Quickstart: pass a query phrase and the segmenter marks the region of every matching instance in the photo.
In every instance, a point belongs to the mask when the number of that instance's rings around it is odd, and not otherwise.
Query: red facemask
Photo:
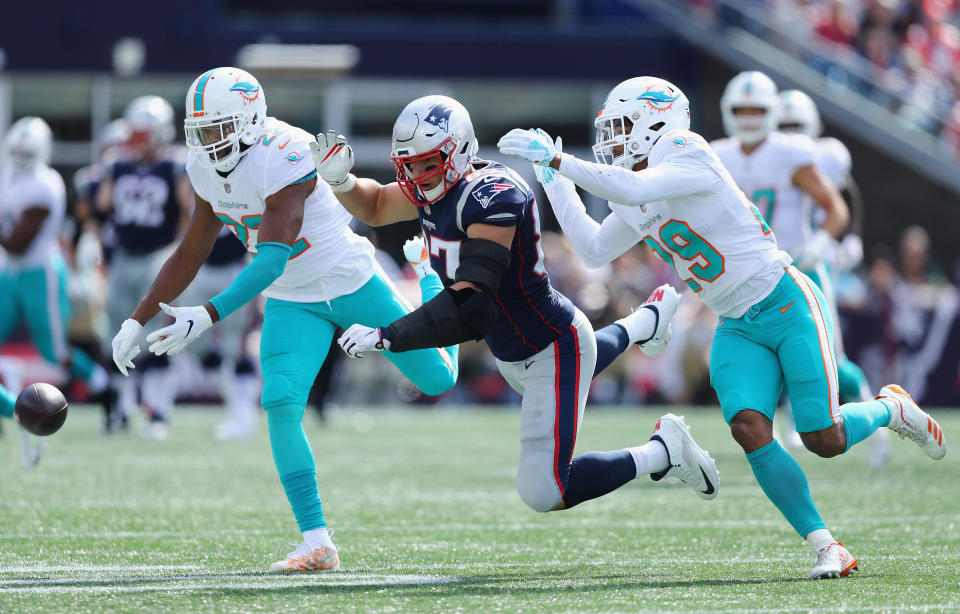
[[[391,156],[391,160],[397,171],[396,179],[403,192],[414,205],[422,207],[436,202],[446,194],[460,179],[461,175],[453,165],[452,158],[449,154],[455,150],[456,144],[452,138],[448,138],[437,147],[426,152],[404,156],[400,155]],[[435,162],[436,167],[418,176],[412,176],[412,162]],[[441,188],[431,199],[426,196],[427,191],[437,190]],[[439,177],[441,182],[432,188],[424,187],[433,183]]]

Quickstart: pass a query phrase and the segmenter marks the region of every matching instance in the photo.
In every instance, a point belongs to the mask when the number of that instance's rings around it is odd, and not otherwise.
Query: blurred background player
[[[157,96],[142,96],[131,101],[124,111],[124,119],[129,130],[124,156],[110,164],[96,194],[96,213],[105,219],[105,242],[110,253],[108,280],[107,312],[111,329],[116,330],[133,310],[139,297],[143,296],[177,237],[181,234],[192,207],[192,194],[184,169],[183,154],[170,146],[176,135],[173,110],[169,103]],[[142,377],[140,396],[149,421],[142,434],[149,438],[164,439],[168,432],[167,422],[178,389],[167,356],[148,355],[141,361]],[[106,431],[125,426],[137,403],[137,381],[114,374],[119,395],[116,414],[107,422]]]
[[[3,252],[3,268],[0,274],[0,343],[6,340],[20,322],[24,320],[36,349],[47,362],[65,367],[71,377],[83,381],[108,414],[114,398],[106,371],[81,349],[68,347],[66,330],[70,314],[67,267],[61,252],[59,240],[66,209],[66,191],[61,175],[49,166],[53,141],[51,130],[41,118],[23,117],[11,126],[3,141],[3,169],[0,173],[0,215],[2,219],[0,242]]]
[[[743,449],[761,488],[795,529],[817,552],[817,560],[807,579],[845,576],[857,570],[857,560],[831,534],[813,503],[803,470],[773,437],[772,422],[784,382],[789,389],[807,448],[824,458],[840,455],[881,427],[888,427],[915,441],[930,458],[941,459],[947,450],[934,421],[897,385],[884,386],[876,400],[839,406],[833,352],[831,319],[818,290],[792,265],[790,256],[778,248],[774,235],[702,137],[690,131],[689,101],[677,87],[659,78],[641,77],[625,81],[611,90],[595,123],[598,138],[593,151],[600,164],[588,163],[562,152],[540,131],[514,129],[499,141],[500,152],[558,171],[562,178],[550,178],[548,196],[565,233],[586,261],[596,266],[609,262],[641,240],[672,264],[688,286],[720,315],[711,350],[709,373],[733,437]],[[573,183],[609,201],[612,212],[599,225],[588,216]]]
[[[817,169],[817,148],[812,139],[802,134],[784,134],[776,130],[779,101],[776,85],[766,74],[756,71],[743,71],[728,82],[720,101],[724,129],[728,137],[711,142],[711,146],[738,186],[756,206],[776,237],[778,247],[791,255],[797,268],[806,274],[818,277],[817,269],[823,267],[821,260],[833,250],[848,226],[849,213],[846,205],[833,183]],[[792,424],[791,406],[787,389],[784,401],[786,422],[782,437],[786,445],[794,450],[803,450],[803,445]],[[810,226],[814,204],[825,212],[821,225],[817,229]],[[852,400],[862,400],[859,394]]]
[[[330,132],[318,134],[313,153],[321,177],[331,184],[340,202],[366,225],[377,226],[419,218],[426,240],[422,257],[442,279],[443,290],[412,313],[376,328],[358,324],[349,328],[338,342],[351,357],[384,350],[406,352],[426,348],[454,346],[467,341],[485,339],[504,378],[521,396],[520,447],[516,481],[518,495],[529,508],[542,513],[572,508],[582,502],[605,495],[648,473],[655,481],[671,474],[706,499],[715,497],[719,486],[715,463],[694,441],[681,417],[666,414],[657,422],[652,439],[642,445],[606,452],[573,453],[592,378],[635,342],[651,353],[660,351],[669,339],[669,323],[680,297],[669,286],[657,289],[643,308],[596,333],[584,314],[551,286],[542,251],[539,213],[531,190],[518,174],[502,164],[477,158],[478,144],[468,111],[457,101],[447,96],[431,95],[415,99],[402,110],[394,125],[391,156],[397,171],[397,181],[386,185],[350,174],[354,158],[345,138]]]
[[[776,114],[778,131],[785,133],[799,133],[815,140],[815,165],[838,189],[848,206],[851,218],[848,230],[832,250],[825,252],[815,266],[805,272],[821,289],[833,316],[836,333],[834,338],[838,372],[838,381],[841,398],[850,401],[865,401],[872,397],[866,377],[861,368],[847,357],[844,349],[838,310],[835,280],[839,271],[850,271],[863,260],[863,246],[859,231],[862,226],[863,208],[860,193],[851,175],[852,159],[847,147],[835,137],[821,137],[823,127],[816,105],[809,96],[798,90],[787,90],[779,93],[779,102]],[[890,451],[889,432],[882,428],[868,439],[869,461],[876,468],[883,467],[889,459]],[[787,442],[793,442],[793,448],[803,448],[792,421],[788,420],[782,435]],[[815,229],[822,226],[827,214],[824,209],[817,207],[811,211],[810,227]]]
[[[176,321],[146,336],[150,352],[158,356],[179,352],[214,324],[235,312],[262,293],[267,297],[261,339],[262,405],[267,413],[269,435],[276,468],[303,537],[303,543],[268,568],[277,572],[338,569],[340,558],[327,530],[317,482],[316,463],[302,424],[307,397],[337,326],[345,328],[359,321],[374,325],[386,324],[410,310],[376,264],[373,246],[350,229],[351,216],[338,204],[326,183],[318,180],[308,144],[314,141],[308,133],[267,115],[266,96],[255,76],[234,67],[213,68],[195,79],[186,95],[187,172],[197,197],[187,231],[113,341],[113,358],[124,375],[139,351],[143,326],[162,309]],[[254,258],[224,290],[201,305],[178,307],[168,306],[196,276],[225,223]],[[439,395],[453,386],[457,376],[456,352],[426,350],[404,354],[387,354],[388,358],[426,394]]]
[[[226,409],[224,420],[215,428],[214,437],[221,441],[249,439],[255,435],[258,404],[259,384],[252,360],[245,348],[246,333],[254,318],[255,302],[251,301],[191,345],[191,350],[199,359],[204,370],[217,384]],[[220,231],[207,259],[183,295],[183,304],[200,304],[229,286],[250,260],[246,248],[225,225]]]

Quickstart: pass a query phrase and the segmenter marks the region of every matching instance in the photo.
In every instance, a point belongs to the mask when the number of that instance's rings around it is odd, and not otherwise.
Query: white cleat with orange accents
[[[909,438],[918,444],[929,457],[935,460],[941,460],[946,454],[946,442],[941,427],[930,415],[923,411],[903,388],[894,384],[885,386],[881,389],[877,399],[889,399],[895,402],[891,410],[891,421],[888,427],[899,435],[902,439]]]
[[[818,551],[815,565],[808,574],[807,579],[817,579],[846,577],[857,571],[859,567],[858,561],[845,547],[842,543],[834,542]]]
[[[269,572],[319,571],[335,571],[341,568],[337,550],[332,544],[326,545],[317,545],[304,542],[293,551],[287,554],[285,559],[272,563],[269,567]]]

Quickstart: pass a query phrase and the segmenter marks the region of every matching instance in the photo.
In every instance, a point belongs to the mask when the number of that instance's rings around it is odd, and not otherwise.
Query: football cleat
[[[674,477],[682,483],[694,489],[698,496],[708,500],[716,497],[719,489],[719,474],[715,461],[693,439],[683,417],[668,413],[659,419],[651,439],[656,440],[663,444],[667,450],[669,466],[666,470],[649,474],[655,482],[665,477]]]
[[[842,543],[834,542],[816,552],[816,561],[814,566],[808,574],[807,579],[817,579],[846,577],[857,571],[859,565],[857,560],[845,547]]]
[[[645,309],[651,310],[655,316],[653,334],[634,341],[647,356],[656,356],[664,350],[672,335],[672,328],[670,322],[675,313],[681,297],[670,284],[664,284],[654,290],[644,303],[634,310],[630,315],[615,322],[626,329],[631,340],[637,339],[632,332],[636,329],[633,320]]]
[[[891,408],[891,420],[888,427],[899,435],[902,439],[909,438],[918,444],[929,457],[935,460],[943,459],[946,452],[946,444],[941,427],[934,419],[921,409],[907,392],[900,386],[892,384],[886,386],[881,389],[877,399],[889,399],[895,402],[896,406]]]
[[[403,248],[404,256],[417,274],[418,278],[422,278],[429,274],[432,270],[428,251],[421,235],[416,235],[404,243]]]
[[[285,559],[272,563],[269,567],[269,572],[314,571],[334,571],[340,569],[340,563],[337,550],[332,546],[315,545],[304,542],[293,551],[287,554]]]

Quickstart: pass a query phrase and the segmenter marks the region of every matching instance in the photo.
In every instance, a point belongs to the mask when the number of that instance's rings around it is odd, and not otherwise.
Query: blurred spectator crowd
[[[696,12],[719,23],[742,27],[775,44],[824,73],[830,80],[849,87],[898,114],[902,119],[939,137],[944,148],[960,161],[960,2],[956,0],[688,0]]]

